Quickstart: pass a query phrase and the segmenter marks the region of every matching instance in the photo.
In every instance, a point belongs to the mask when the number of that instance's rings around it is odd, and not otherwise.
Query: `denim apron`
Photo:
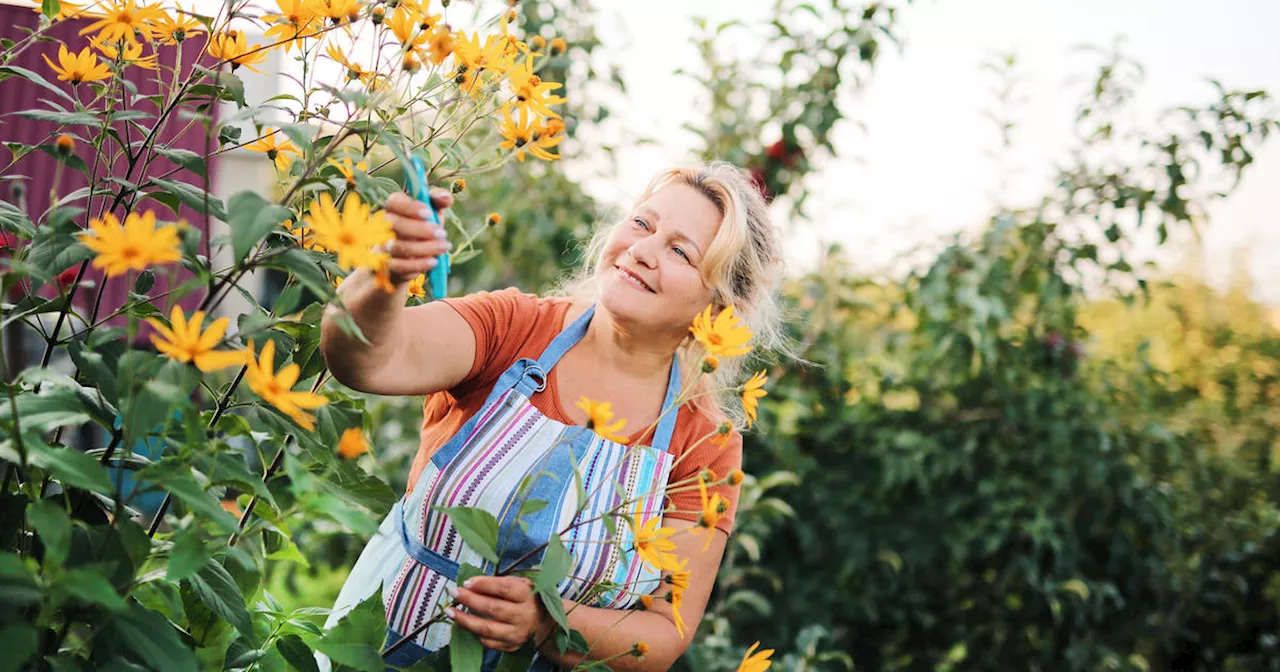
[[[333,627],[346,612],[381,588],[387,619],[386,648],[436,615],[451,602],[445,590],[454,585],[460,564],[469,563],[492,575],[496,568],[464,543],[447,516],[432,507],[468,506],[485,509],[499,522],[498,554],[502,570],[529,554],[515,569],[528,570],[542,562],[543,551],[528,553],[577,521],[591,520],[627,501],[639,500],[625,508],[642,524],[661,515],[673,456],[667,451],[678,413],[672,408],[681,384],[678,360],[673,358],[661,419],[650,446],[626,446],[603,438],[584,427],[568,425],[544,416],[529,399],[546,388],[547,376],[559,359],[583,337],[594,313],[593,305],[561,332],[537,359],[519,358],[497,380],[481,409],[431,457],[412,491],[399,501],[363,550],[336,601],[325,628]],[[576,526],[561,537],[573,560],[568,576],[559,586],[561,596],[591,606],[625,610],[659,586],[660,573],[644,564],[633,549],[634,535],[629,525],[616,525],[612,536],[602,519]],[[435,623],[385,658],[389,664],[406,667],[448,644],[451,623]],[[484,669],[493,670],[500,652],[486,650]],[[538,656],[530,669],[550,670],[550,663]],[[545,501],[522,516],[524,501]],[[602,592],[591,587],[601,584],[615,586]]]

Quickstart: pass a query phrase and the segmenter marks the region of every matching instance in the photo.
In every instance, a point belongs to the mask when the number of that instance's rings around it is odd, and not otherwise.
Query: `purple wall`
[[[40,99],[67,101],[23,77],[10,77],[0,82],[0,141],[34,144],[50,143],[58,125],[12,114],[25,109],[49,109]],[[19,176],[26,189],[26,210],[34,222],[47,209],[57,160],[38,150],[4,171],[5,180],[0,182],[0,199],[12,202],[10,177]],[[202,155],[207,153],[204,127],[199,122],[187,127],[189,121],[173,113],[157,137],[157,143],[176,149],[186,149]],[[71,93],[72,85],[58,81],[42,55],[57,63],[58,44],[39,42],[28,47],[8,64],[35,71]],[[0,25],[6,26],[4,33],[17,41],[23,34],[7,26],[37,27],[38,15],[28,8],[0,4]],[[89,20],[71,20],[54,25],[46,34],[66,44],[73,54],[88,45],[88,37],[76,34]],[[99,313],[100,319],[124,304],[128,290],[125,276],[112,279],[106,285]],[[125,71],[128,78],[142,95],[160,93],[155,71],[133,67]],[[192,276],[177,263],[156,268],[156,284],[152,291],[153,296],[166,290],[171,272],[179,284]],[[74,302],[87,314],[103,279],[100,272],[90,267],[84,277],[95,282],[94,287],[80,287]],[[79,126],[65,129],[78,138],[75,153],[93,169],[91,128]],[[206,36],[200,33],[182,45],[183,80],[190,71],[190,64],[200,58]],[[76,170],[63,169],[58,192],[66,194],[88,185],[88,177]],[[112,167],[98,166],[98,188],[118,190],[119,186],[101,180],[104,175],[125,177],[128,163],[122,156]],[[159,52],[160,73],[170,82],[178,46],[161,46]],[[149,198],[141,203],[140,210],[154,210],[159,221],[174,221],[173,210]],[[206,217],[184,206],[180,214],[190,225],[202,228],[204,241],[209,241]],[[155,159],[146,174],[158,177],[178,167],[161,156]],[[113,126],[121,136],[138,143],[144,135],[136,128],[119,121]],[[203,186],[203,177],[184,169],[171,174],[168,178]],[[90,211],[95,217],[112,202],[108,199],[94,199]],[[200,291],[180,302],[190,312],[203,297]],[[137,109],[155,115],[158,107],[144,100]],[[138,184],[140,165],[128,179]],[[45,287],[41,295],[56,296],[54,288]],[[115,141],[107,138],[104,146],[119,149]],[[171,304],[159,299],[156,304],[162,311]],[[110,324],[124,326],[123,317],[113,319]],[[80,85],[82,97],[91,92],[87,85]],[[77,223],[86,228],[88,216],[82,216]],[[214,171],[212,159],[207,171],[212,178]],[[73,204],[78,207],[87,207],[83,199]],[[155,121],[141,120],[148,129]],[[213,60],[206,56],[201,63],[208,65]],[[113,211],[121,219],[123,209]],[[217,149],[216,137],[209,147]],[[153,53],[147,45],[143,54]]]

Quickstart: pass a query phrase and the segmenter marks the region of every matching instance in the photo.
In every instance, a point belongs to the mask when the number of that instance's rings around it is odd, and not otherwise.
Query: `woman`
[[[367,270],[356,271],[340,287],[341,298],[371,345],[342,333],[331,306],[322,325],[322,351],[335,378],[356,390],[385,395],[427,395],[420,444],[406,494],[358,559],[328,624],[382,587],[391,644],[421,628],[444,605],[457,603],[446,615],[477,636],[486,649],[486,667],[532,640],[542,645],[533,667],[542,668],[610,658],[614,669],[666,669],[685,651],[703,614],[733,522],[738,489],[724,478],[741,464],[741,437],[730,422],[742,414],[733,387],[740,385],[741,357],[706,365],[689,329],[699,312],[730,307],[754,333],[756,347],[777,345],[779,331],[773,293],[782,270],[779,248],[764,202],[743,171],[722,162],[657,174],[625,220],[599,230],[588,249],[586,269],[559,296],[542,298],[507,289],[405,308],[407,284],[451,248],[441,228],[427,223],[422,205],[399,193],[386,203],[398,239],[390,245],[393,295],[378,289]],[[520,561],[565,523],[564,505],[543,507],[541,523],[512,525],[503,515],[522,483],[560,503],[575,478],[596,479],[641,499],[647,487],[659,494],[637,510],[637,525],[655,516],[669,529],[689,576],[677,614],[666,600],[640,600],[640,593],[666,594],[671,588],[631,550],[633,528],[617,526],[620,551],[595,565],[583,559],[598,551],[603,530],[563,539],[574,560],[570,575],[634,586],[575,605],[583,587],[571,580],[560,585],[569,622],[592,646],[588,655],[561,652],[550,635],[556,626],[523,577],[484,575],[455,587],[456,568],[469,552],[436,506],[479,506],[493,512],[513,539],[497,565]],[[389,663],[405,666],[448,643],[448,625],[429,626],[386,657]],[[620,437],[595,423],[582,399],[608,401],[634,434]],[[692,535],[708,495],[722,497],[722,516],[701,535]],[[716,484],[710,488],[663,488],[700,477]],[[697,379],[678,411],[669,412],[686,382]],[[620,470],[649,476],[610,482]],[[442,209],[453,201],[441,190],[432,199]],[[594,467],[613,460],[613,471]]]

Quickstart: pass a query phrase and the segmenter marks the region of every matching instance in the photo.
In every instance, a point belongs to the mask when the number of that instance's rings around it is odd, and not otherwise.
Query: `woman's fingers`
[[[505,623],[473,614],[466,613],[456,608],[450,608],[445,613],[460,626],[471,632],[483,640],[512,644],[516,636],[516,628]],[[500,646],[490,646],[487,648],[503,648]]]
[[[455,600],[467,607],[474,613],[505,623],[514,623],[519,615],[516,605],[505,600],[492,597],[464,588],[456,588]]]
[[[451,207],[454,201],[453,195],[449,190],[437,187],[430,189],[430,198],[433,205],[439,210],[443,210]]]
[[[395,282],[406,279],[412,279],[418,275],[430,272],[438,263],[435,258],[426,258],[424,259],[392,259],[389,264],[389,272]]]
[[[467,583],[466,588],[474,592],[490,596],[511,602],[523,602],[532,598],[532,583],[527,579],[522,577],[504,576],[478,576],[473,578]]]
[[[414,259],[440,256],[452,250],[452,245],[449,241],[441,239],[420,240],[398,239],[390,243],[389,253],[393,259]]]

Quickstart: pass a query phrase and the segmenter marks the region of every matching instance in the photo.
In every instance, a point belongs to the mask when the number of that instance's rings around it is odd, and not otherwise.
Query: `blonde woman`
[[[485,668],[493,669],[500,652],[515,651],[531,640],[542,644],[532,668],[571,667],[586,660],[609,659],[613,669],[666,669],[685,651],[704,612],[734,519],[739,489],[724,479],[741,465],[741,403],[732,389],[741,384],[741,357],[720,358],[714,372],[699,376],[705,349],[692,338],[690,326],[705,308],[730,308],[754,334],[756,347],[776,345],[780,336],[774,292],[782,271],[779,245],[764,202],[743,171],[724,163],[664,171],[653,178],[625,220],[602,227],[591,241],[586,267],[555,296],[539,297],[509,288],[405,308],[408,281],[432,268],[449,246],[442,229],[428,223],[420,204],[399,193],[386,204],[398,238],[390,245],[393,295],[380,290],[366,270],[355,272],[341,285],[340,294],[371,346],[341,332],[332,307],[323,320],[321,348],[333,376],[353,389],[384,395],[426,395],[420,446],[405,495],[361,554],[337,601],[328,626],[381,587],[388,620],[387,642],[402,644],[387,656],[387,663],[404,667],[449,643],[449,624],[420,627],[438,613],[437,605],[459,604],[446,613],[485,645]],[[584,521],[618,504],[614,493],[641,498],[637,523],[660,517],[662,526],[678,530],[672,538],[688,578],[678,615],[667,601],[640,598],[668,592],[671,587],[633,551],[632,526],[617,525],[614,545],[599,543],[610,534],[599,523],[576,528],[562,540],[574,558],[567,589],[561,584],[569,624],[592,645],[590,654],[561,654],[553,639],[554,623],[523,577],[485,576],[455,586],[457,567],[468,551],[437,505],[487,508],[503,525],[500,566],[523,560],[519,568],[532,568],[539,558],[527,554],[573,520],[575,468],[589,492],[610,493],[585,503]],[[609,402],[627,429],[591,425],[584,398]],[[722,515],[700,535],[692,535],[708,495],[722,497]],[[524,481],[523,495],[551,503],[515,524],[512,502]],[[603,581],[623,587],[577,605],[587,584]],[[706,469],[717,476],[708,493],[690,486]],[[697,378],[679,409],[671,409],[683,386]],[[432,196],[440,208],[452,202],[442,190]]]

